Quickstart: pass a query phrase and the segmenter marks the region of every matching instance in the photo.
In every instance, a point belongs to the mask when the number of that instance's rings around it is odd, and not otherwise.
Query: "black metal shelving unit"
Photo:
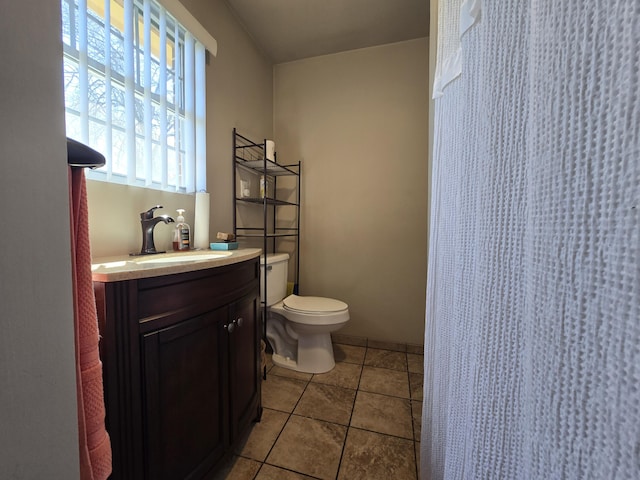
[[[234,233],[238,241],[247,240],[262,240],[262,249],[264,254],[276,252],[278,239],[289,238],[295,238],[295,275],[293,292],[298,293],[298,287],[300,267],[300,205],[301,191],[300,186],[301,162],[286,165],[277,163],[277,156],[272,160],[267,159],[266,150],[266,139],[259,143],[239,134],[234,127],[233,134],[233,219]],[[263,175],[265,182],[264,195],[243,196],[243,192],[238,192],[238,170],[245,170],[257,180]],[[238,208],[240,204],[262,206],[262,222],[258,225],[238,225]],[[279,199],[277,179],[283,176],[295,177],[296,181],[295,194],[295,201]],[[277,224],[278,210],[282,207],[295,208],[295,225],[290,227],[282,227]],[[266,328],[267,308],[266,303],[261,300],[263,309],[263,336],[266,343]],[[267,298],[267,268],[264,268],[261,280],[264,291],[264,297]],[[269,182],[273,185],[273,189],[268,188]]]

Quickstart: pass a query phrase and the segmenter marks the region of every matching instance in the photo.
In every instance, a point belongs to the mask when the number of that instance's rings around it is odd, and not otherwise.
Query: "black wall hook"
[[[67,137],[68,165],[74,167],[87,167],[92,169],[101,167],[105,165],[106,161],[104,156],[95,150],[77,141]]]

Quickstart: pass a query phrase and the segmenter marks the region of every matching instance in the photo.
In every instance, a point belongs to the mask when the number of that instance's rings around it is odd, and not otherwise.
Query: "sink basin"
[[[133,262],[140,265],[159,264],[165,264],[186,263],[227,257],[232,255],[232,252],[228,251],[222,252],[212,252],[190,253],[178,253],[166,255],[153,255],[134,260]]]

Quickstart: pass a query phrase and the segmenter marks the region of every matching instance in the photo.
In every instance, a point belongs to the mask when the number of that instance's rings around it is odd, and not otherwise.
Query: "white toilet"
[[[267,338],[274,352],[272,358],[275,365],[306,373],[322,373],[330,371],[335,365],[330,333],[340,329],[349,319],[348,305],[338,300],[328,298],[292,295],[286,297],[289,254],[284,253],[266,255],[267,281],[267,304],[270,308],[267,320]],[[264,280],[265,255],[261,259],[261,299],[265,301]]]

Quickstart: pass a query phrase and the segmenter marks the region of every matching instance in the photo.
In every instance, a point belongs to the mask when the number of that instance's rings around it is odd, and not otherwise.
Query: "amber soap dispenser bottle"
[[[173,251],[186,251],[190,250],[190,226],[186,223],[183,215],[185,210],[183,209],[177,209],[178,215],[174,232],[173,243]]]

